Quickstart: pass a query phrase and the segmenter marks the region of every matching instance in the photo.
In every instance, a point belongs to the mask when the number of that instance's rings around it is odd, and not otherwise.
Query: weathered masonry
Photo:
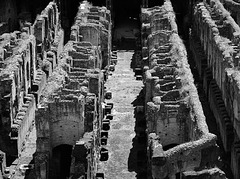
[[[217,121],[218,128],[220,132],[225,152],[231,153],[231,166],[234,178],[240,178],[240,173],[239,169],[240,167],[239,144],[240,140],[239,105],[239,69],[238,71],[240,50],[239,51],[240,28],[234,19],[230,14],[218,0],[211,0],[197,3],[194,9],[193,24],[190,44],[191,42],[191,47],[199,74],[203,79],[203,86],[208,98],[212,110]],[[226,7],[233,7],[233,1],[226,1]],[[236,8],[231,9],[235,12],[235,18],[239,16],[239,12],[235,11]],[[237,19],[236,18],[239,24],[239,19]]]
[[[104,86],[109,74],[113,73],[117,59],[117,52],[111,49],[121,49],[133,42],[135,52],[132,64],[137,80],[142,80],[144,87],[139,99],[145,106],[137,106],[135,112],[141,114],[141,129],[135,135],[145,146],[137,155],[145,160],[135,162],[140,165],[147,162],[147,178],[152,179],[195,179],[215,178],[226,179],[229,172],[234,179],[240,179],[240,74],[239,70],[240,50],[240,0],[190,0],[186,1],[174,0],[131,0],[91,0],[87,1],[49,0],[0,0],[0,160],[0,179],[10,178],[15,179],[62,179],[70,178],[101,179],[106,178],[100,164],[110,159],[107,147],[110,123],[114,116],[111,112],[113,104],[105,101],[113,96]],[[214,119],[207,121],[208,117],[201,102],[200,87],[205,95]],[[213,121],[216,122],[216,133],[210,129]],[[223,153],[228,162],[223,161],[219,153]],[[193,72],[197,72],[197,82]],[[141,156],[147,150],[146,156]],[[194,83],[198,83],[197,88]],[[223,167],[219,167],[220,162]]]
[[[104,79],[106,79],[106,70],[110,63],[111,55],[111,18],[110,11],[103,7],[95,7],[84,1],[79,7],[75,22],[71,29],[70,41],[64,46],[64,34],[60,24],[60,18],[57,6],[54,2],[51,2],[36,19],[33,24],[26,22],[22,24],[21,31],[1,35],[0,59],[2,68],[0,76],[1,80],[1,142],[1,149],[3,152],[2,175],[10,177],[24,177],[26,171],[30,172],[30,178],[54,178],[67,177],[71,176],[77,178],[85,175],[92,178],[97,175],[97,162],[103,158],[107,150],[101,147],[101,135],[106,135],[108,131],[102,131],[102,120],[106,113],[104,109],[109,110],[109,105],[104,103],[105,94],[104,85]],[[29,135],[35,129],[36,131],[36,150],[34,157],[34,163],[31,161],[33,157],[27,157],[23,154],[26,149],[26,145]],[[15,156],[15,160],[11,165],[7,160]],[[63,160],[66,152],[69,156],[68,161]],[[5,166],[10,164],[10,168]]]
[[[141,16],[142,22],[142,29],[143,59],[142,63],[145,65],[144,69],[145,99],[145,103],[148,138],[148,155],[149,161],[148,165],[150,174],[152,172],[152,178],[158,179],[163,178],[176,178],[177,174],[187,171],[191,171],[196,168],[203,169],[206,165],[213,166],[217,156],[216,151],[216,136],[209,132],[198,96],[196,88],[193,82],[193,78],[187,60],[187,55],[184,44],[178,35],[178,30],[175,21],[175,15],[170,1],[165,1],[164,5],[160,7],[148,8],[143,8]]]
[[[25,145],[29,135],[32,130],[35,123],[35,115],[36,109],[39,103],[39,98],[45,85],[51,70],[56,67],[56,60],[63,47],[63,31],[59,25],[59,19],[57,7],[55,3],[51,2],[32,24],[25,22],[20,30],[12,33],[1,35],[0,55],[1,65],[0,80],[1,78],[0,85],[1,105],[0,109],[1,113],[1,150],[6,153],[8,166],[12,159],[7,158],[21,158],[22,154],[26,147]],[[16,162],[18,167],[24,163],[17,159]],[[45,64],[49,64],[48,69],[45,68]],[[3,168],[6,164],[2,163]],[[26,162],[31,162],[26,159]]]
[[[58,59],[58,65],[52,72],[41,97],[36,115],[37,143],[37,151],[35,155],[35,164],[36,178],[60,178],[66,173],[70,173],[71,177],[78,178],[84,176],[91,178],[97,173],[97,163],[103,157],[100,140],[101,132],[102,120],[104,116],[104,74],[102,70],[109,65],[110,61],[111,39],[111,22],[109,10],[103,7],[94,7],[85,1],[79,7],[75,22],[71,29],[70,41],[65,46],[61,55]],[[66,152],[73,158],[66,161]],[[72,152],[72,145],[74,147]]]

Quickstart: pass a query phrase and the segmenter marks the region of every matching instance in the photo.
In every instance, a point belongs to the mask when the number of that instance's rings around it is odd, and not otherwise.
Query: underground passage
[[[135,179],[214,179],[240,179],[240,75],[239,70],[240,48],[240,1],[233,0],[118,0],[1,0],[0,5],[0,139],[0,179]]]

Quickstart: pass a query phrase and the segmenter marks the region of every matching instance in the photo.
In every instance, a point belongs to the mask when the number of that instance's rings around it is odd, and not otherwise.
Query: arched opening
[[[163,146],[163,150],[166,151],[180,144],[176,144],[174,143],[172,144],[168,144],[170,145]]]
[[[63,144],[62,145],[56,146],[52,151],[52,160],[51,164],[52,164],[51,170],[52,172],[50,174],[52,179],[65,179],[69,177],[70,175],[71,157],[72,151],[72,147],[71,145]]]

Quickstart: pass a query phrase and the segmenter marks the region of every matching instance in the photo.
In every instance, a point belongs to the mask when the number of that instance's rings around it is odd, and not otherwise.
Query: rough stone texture
[[[82,145],[83,151],[83,155],[85,149],[89,157],[85,160],[80,160],[78,156],[73,156],[71,167],[71,175],[75,178],[82,177],[86,173],[90,176],[96,175],[100,151],[100,144],[99,144],[103,113],[104,87],[104,81],[102,69],[110,64],[110,42],[111,40],[109,12],[106,8],[94,7],[87,2],[84,2],[80,4],[75,23],[72,27],[70,40],[65,46],[63,51],[57,60],[58,64],[49,76],[47,83],[41,95],[36,116],[37,140],[37,151],[35,160],[36,174],[36,178],[59,178],[61,174],[56,172],[55,163],[57,159],[51,158],[54,148],[61,145],[66,144],[71,146],[75,146],[73,151]],[[45,161],[39,160],[37,156],[44,152],[48,156]],[[92,132],[92,137],[86,137],[84,132]],[[41,28],[45,23],[39,23]],[[50,166],[42,169],[41,166]],[[55,171],[48,175],[49,171]],[[43,38],[39,35],[39,39]],[[90,147],[87,143],[91,143]]]
[[[187,54],[182,41],[178,35],[177,27],[175,21],[175,16],[170,1],[165,1],[164,5],[160,7],[156,7],[148,9],[142,9],[142,31],[143,57],[147,62],[143,63],[149,67],[144,67],[145,71],[144,80],[146,90],[145,103],[147,126],[147,130],[149,137],[149,167],[153,178],[175,177],[175,174],[185,171],[190,171],[198,168],[200,169],[206,167],[207,162],[211,166],[213,166],[217,156],[216,151],[216,136],[209,132],[193,79],[187,60]],[[209,153],[204,153],[206,149]],[[147,48],[148,53],[145,52]],[[213,150],[208,149],[213,148]]]
[[[0,148],[9,155],[20,156],[14,163],[15,167],[9,167],[13,170],[19,171],[19,166],[22,164],[26,164],[30,163],[32,158],[25,151],[29,136],[33,129],[35,122],[35,113],[39,100],[39,98],[45,85],[50,69],[49,71],[45,70],[42,64],[42,61],[48,61],[52,69],[56,67],[56,57],[63,47],[63,32],[59,23],[58,20],[59,19],[56,4],[51,2],[36,20],[34,24],[25,23],[22,29],[22,32],[17,31],[0,36],[1,41],[0,46],[0,59],[1,63],[0,78],[1,79],[0,83],[1,102],[0,106],[1,118],[1,126],[3,133],[1,136],[2,140]],[[37,25],[39,30],[44,30],[44,36],[43,34],[39,40],[36,36],[37,31],[35,31]],[[41,27],[38,26],[38,22],[42,24],[43,20],[47,26]],[[39,44],[44,45],[44,51],[39,49]],[[30,153],[33,154],[34,150],[29,147]],[[21,173],[15,172],[16,176],[20,177]],[[43,43],[43,42],[49,43],[47,45]],[[14,144],[9,144],[10,142]]]
[[[209,0],[211,1],[206,1],[196,4],[194,12],[194,22],[192,30],[192,36],[190,41],[191,45],[191,49],[194,55],[194,59],[200,75],[204,79],[203,85],[209,101],[211,109],[214,113],[223,143],[225,152],[231,152],[231,167],[233,172],[234,178],[240,178],[239,167],[240,169],[239,157],[239,140],[240,136],[239,115],[239,78],[240,80],[239,71],[239,51],[240,28],[233,18],[227,10],[226,10],[221,2],[217,0]],[[236,6],[238,2],[233,6],[233,1],[224,1],[226,7],[230,8]],[[197,55],[201,53],[203,55]]]
[[[70,174],[70,178],[95,178],[104,174],[106,177],[119,178],[147,177],[145,167],[140,168],[146,160],[143,155],[147,151],[140,149],[133,139],[133,148],[129,149],[133,138],[148,144],[148,158],[149,174],[156,178],[175,178],[178,173],[184,178],[225,178],[224,172],[212,167],[216,159],[216,136],[209,133],[198,97],[197,92],[187,60],[187,53],[179,35],[171,2],[166,0],[163,7],[144,8],[141,13],[142,27],[141,31],[142,43],[137,39],[137,48],[142,45],[142,54],[139,50],[133,55],[135,68],[136,79],[141,81],[144,70],[143,80],[145,85],[145,106],[136,106],[136,113],[146,112],[147,124],[148,143],[145,139],[145,129],[140,128],[137,123],[144,124],[136,120],[135,132],[133,128],[133,114],[121,112],[134,110],[127,105],[134,95],[140,89],[132,84],[126,69],[118,69],[122,74],[115,73],[119,80],[112,80],[114,97],[116,104],[114,120],[111,126],[109,121],[112,104],[105,104],[104,98],[110,98],[112,92],[106,91],[104,84],[110,71],[114,71],[117,63],[117,52],[111,52],[111,34],[112,23],[110,11],[103,7],[95,7],[85,1],[80,4],[74,23],[70,31],[70,41],[63,46],[64,34],[60,24],[69,26],[70,19],[61,19],[56,3],[50,2],[42,12],[36,10],[41,3],[37,1],[25,1],[1,0],[0,5],[0,127],[0,161],[1,165],[0,178],[60,178],[61,154],[53,152],[60,146],[68,146],[72,152]],[[203,80],[203,85],[216,120],[225,152],[231,153],[231,165],[233,173],[235,179],[240,179],[240,152],[239,93],[240,75],[239,71],[240,15],[240,0],[204,0],[193,7],[193,25],[191,31],[190,45],[199,75]],[[106,140],[109,134],[109,151],[102,145],[102,139]],[[106,0],[107,6],[111,9],[112,1]],[[109,154],[109,160],[105,162],[99,162],[105,155],[105,161]],[[142,2],[143,7],[148,7],[148,0]],[[122,53],[128,55],[120,64],[129,58],[132,53]],[[19,25],[19,31],[12,31]],[[6,162],[13,162],[8,168]],[[138,34],[135,28],[132,34]],[[60,0],[56,0],[57,4],[60,5]],[[39,13],[34,22],[35,14]],[[66,6],[62,3],[60,9]],[[127,81],[125,85],[117,86]],[[122,93],[116,91],[122,88]],[[109,127],[114,129],[108,132]],[[61,16],[66,18],[66,13]]]
[[[240,24],[240,1],[236,0],[221,0],[221,1],[225,7],[230,13],[231,11],[231,15],[239,26]]]

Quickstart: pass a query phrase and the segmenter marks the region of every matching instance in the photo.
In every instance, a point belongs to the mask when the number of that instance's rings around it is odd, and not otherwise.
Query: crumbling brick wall
[[[57,55],[59,55],[62,50],[63,44],[63,32],[59,23],[59,14],[55,3],[51,2],[37,19],[34,24],[27,23],[23,24],[21,31],[15,31],[12,33],[7,33],[0,36],[1,41],[0,46],[0,57],[1,71],[0,75],[1,109],[1,126],[4,130],[4,134],[2,135],[3,141],[0,149],[7,153],[7,155],[13,156],[13,155],[21,157],[22,150],[25,150],[25,145],[29,135],[33,128],[35,121],[35,112],[39,102],[39,98],[46,83],[48,75],[46,69],[44,72],[44,67],[42,62],[47,61],[52,64],[51,69],[55,68],[57,63]],[[49,25],[44,27],[45,32],[44,34],[40,31],[42,39],[36,38],[38,33],[36,30],[37,22],[40,23],[41,19],[45,19],[44,22]],[[45,45],[44,50],[42,50],[42,45]],[[43,44],[46,40],[48,44]],[[14,173],[18,176],[18,171]],[[10,142],[15,145],[9,145]],[[22,165],[19,162],[17,166]],[[38,26],[38,30],[42,28]],[[25,160],[18,160],[21,162]]]
[[[145,103],[147,126],[147,130],[149,138],[148,144],[149,148],[148,154],[149,162],[149,168],[153,178],[160,178],[171,177],[180,172],[194,170],[196,167],[200,169],[206,167],[207,163],[212,167],[217,158],[216,149],[216,135],[209,133],[205,118],[189,66],[187,60],[187,55],[186,50],[182,41],[179,37],[172,6],[170,1],[165,1],[164,6],[146,9],[142,9],[142,32],[143,56],[146,64],[145,69],[144,81],[146,89],[145,95]]]
[[[231,152],[231,162],[234,178],[239,178],[239,157],[238,153],[239,143],[239,117],[238,113],[239,109],[239,93],[238,95],[239,87],[238,83],[239,75],[238,69],[239,63],[239,45],[240,29],[238,25],[227,10],[226,10],[221,2],[217,0],[209,0],[211,1],[206,1],[196,4],[194,12],[192,32],[192,36],[190,41],[191,45],[191,49],[194,55],[194,59],[200,75],[203,79],[204,83],[203,84],[204,88],[209,100],[211,108],[217,121],[218,126],[223,143],[224,148],[226,152]],[[225,1],[225,6],[230,8],[229,3],[234,1]]]
[[[102,70],[109,65],[111,45],[111,32],[110,13],[105,7],[95,7],[87,2],[82,2],[79,7],[75,22],[71,29],[70,41],[64,47],[63,53],[56,58],[58,62],[57,66],[49,74],[49,78],[40,98],[38,109],[36,116],[37,138],[37,150],[35,159],[36,173],[36,177],[40,179],[43,174],[46,178],[53,177],[59,177],[57,173],[48,174],[50,170],[54,170],[54,166],[52,160],[52,150],[56,147],[62,144],[74,145],[73,154],[75,150],[81,152],[88,151],[78,155],[89,155],[88,159],[79,159],[79,156],[73,155],[73,162],[71,166],[71,175],[74,177],[84,176],[86,172],[93,177],[97,171],[97,163],[99,159],[101,122],[103,115],[103,111],[102,106],[104,98],[104,78]],[[39,158],[43,153],[45,157],[45,161]],[[41,166],[49,166],[45,168],[41,168]]]
[[[19,31],[8,35],[2,36],[3,40],[2,47],[1,46],[2,52],[1,61],[3,69],[1,73],[1,77],[2,95],[8,96],[8,101],[9,105],[1,105],[4,106],[1,111],[3,115],[7,112],[9,116],[2,116],[2,122],[11,127],[12,132],[10,132],[13,138],[18,139],[18,153],[20,154],[26,138],[28,130],[34,118],[34,112],[31,112],[31,116],[27,117],[29,111],[33,109],[35,110],[35,101],[34,96],[30,94],[33,81],[34,81],[34,74],[36,73],[36,69],[34,55],[35,40],[34,37],[25,33],[20,34]],[[1,101],[4,103],[5,103],[5,101]]]

